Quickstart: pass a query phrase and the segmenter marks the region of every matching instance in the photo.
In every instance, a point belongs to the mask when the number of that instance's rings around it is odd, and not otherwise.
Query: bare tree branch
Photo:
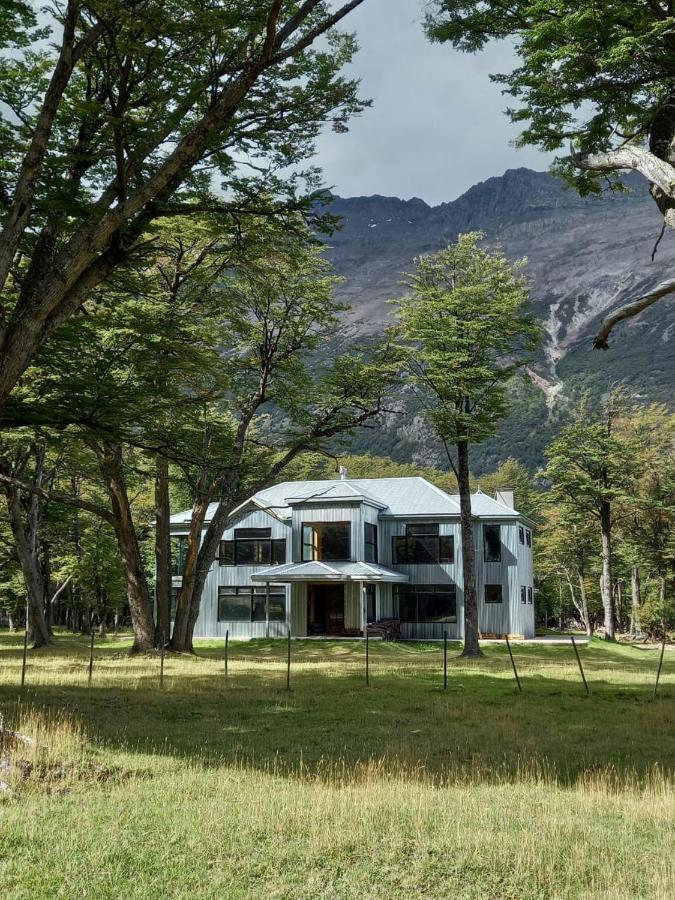
[[[608,349],[608,338],[611,332],[618,323],[628,318],[634,317],[664,297],[675,292],[675,278],[668,281],[660,283],[657,287],[620,308],[602,322],[602,326],[593,339],[593,345],[595,349]]]

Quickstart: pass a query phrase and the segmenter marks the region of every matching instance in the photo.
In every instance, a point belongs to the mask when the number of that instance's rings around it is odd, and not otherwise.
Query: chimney
[[[340,480],[345,481],[347,478],[347,469],[344,465],[339,467],[339,472]]]
[[[507,489],[503,489],[495,491],[495,499],[511,509],[515,509],[515,499],[513,490]]]

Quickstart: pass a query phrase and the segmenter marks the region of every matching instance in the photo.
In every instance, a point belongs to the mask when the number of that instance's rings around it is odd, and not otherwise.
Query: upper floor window
[[[348,561],[351,557],[351,526],[349,522],[323,522],[319,523],[302,523],[302,561]]]
[[[394,592],[395,605],[398,609],[398,616],[402,622],[427,623],[437,623],[456,622],[456,588],[454,584],[432,585],[395,585]]]
[[[524,604],[526,603],[526,588],[525,586],[521,586],[520,591],[520,595],[521,603]]]
[[[219,565],[275,565],[284,563],[286,559],[286,539],[271,539],[271,529],[249,529],[243,528],[234,530],[234,540],[220,542]]]
[[[529,528],[526,532],[526,536],[527,546],[530,547],[532,546],[532,534]]]
[[[527,591],[528,597],[528,603],[531,604],[533,603],[533,589],[532,587],[528,587]]]
[[[523,526],[519,526],[519,543],[522,545],[526,544],[525,543],[525,530]]]
[[[376,525],[369,523],[365,523],[364,530],[364,560],[367,562],[378,563],[378,551],[377,542],[378,534]]]
[[[427,523],[425,524],[410,524],[406,526],[406,534],[402,536],[394,536],[393,541],[393,558],[394,564],[425,564],[454,563],[454,537],[450,535],[439,535],[439,524]]]
[[[486,524],[483,526],[484,544],[484,561],[489,562],[501,562],[501,528],[499,524]]]
[[[188,536],[171,537],[171,572],[172,576],[182,576],[186,559],[188,544]]]

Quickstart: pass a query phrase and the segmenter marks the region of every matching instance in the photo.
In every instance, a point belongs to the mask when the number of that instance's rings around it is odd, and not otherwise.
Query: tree
[[[479,247],[483,235],[475,232],[461,236],[444,250],[417,260],[416,271],[408,277],[412,295],[397,301],[401,355],[408,380],[420,397],[427,415],[444,445],[458,484],[461,512],[464,595],[464,656],[480,656],[469,460],[470,447],[493,435],[499,422],[506,414],[508,405],[506,385],[538,343],[540,330],[529,310],[527,285],[519,272],[520,264],[512,265],[498,252]]]
[[[128,2],[124,0],[68,0],[50,8],[52,28],[39,28],[33,3],[12,2],[0,18],[0,47],[8,51],[0,60],[0,213],[0,415],[10,394],[45,343],[120,266],[134,262],[147,248],[143,240],[152,222],[167,215],[187,215],[206,209],[242,217],[250,210],[271,215],[286,207],[306,208],[298,194],[301,185],[316,186],[315,172],[287,176],[289,166],[298,170],[313,151],[313,140],[328,119],[340,131],[349,115],[363,108],[354,83],[338,74],[355,49],[351,36],[338,34],[333,27],[364,0],[351,0],[333,8],[326,0],[258,0],[191,0]],[[215,176],[220,178],[224,193],[215,197],[212,187]],[[52,31],[55,45],[45,44],[46,31]],[[325,35],[320,51],[312,46]]]
[[[634,434],[622,433],[617,427],[617,420],[630,414],[630,405],[622,390],[616,390],[603,400],[600,409],[593,409],[587,396],[582,400],[576,412],[573,422],[564,428],[559,438],[552,442],[546,453],[548,463],[545,474],[552,484],[552,496],[554,500],[566,504],[580,516],[591,516],[599,528],[602,545],[602,572],[600,582],[604,616],[604,635],[606,640],[614,640],[616,625],[613,574],[613,534],[615,525],[625,514],[625,509],[633,500],[641,448]]]
[[[434,0],[427,19],[427,32],[433,40],[450,42],[454,48],[467,52],[479,52],[491,40],[512,40],[521,63],[509,73],[492,76],[519,104],[507,112],[514,123],[526,123],[519,142],[552,151],[572,146],[571,154],[557,160],[557,168],[581,193],[598,192],[602,181],[618,184],[617,173],[634,169],[645,178],[667,228],[675,228],[675,33],[671,0],[606,0],[602,4],[572,0],[486,0]],[[612,313],[604,322],[594,341],[595,348],[607,349],[610,332],[620,321],[636,315],[675,290],[675,278],[649,291]]]

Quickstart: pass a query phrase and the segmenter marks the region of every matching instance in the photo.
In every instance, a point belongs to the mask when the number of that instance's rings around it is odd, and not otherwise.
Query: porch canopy
[[[299,563],[287,563],[261,570],[250,576],[253,582],[274,583],[317,582],[356,582],[367,583],[390,582],[408,582],[409,576],[374,563],[342,561],[308,561]]]

